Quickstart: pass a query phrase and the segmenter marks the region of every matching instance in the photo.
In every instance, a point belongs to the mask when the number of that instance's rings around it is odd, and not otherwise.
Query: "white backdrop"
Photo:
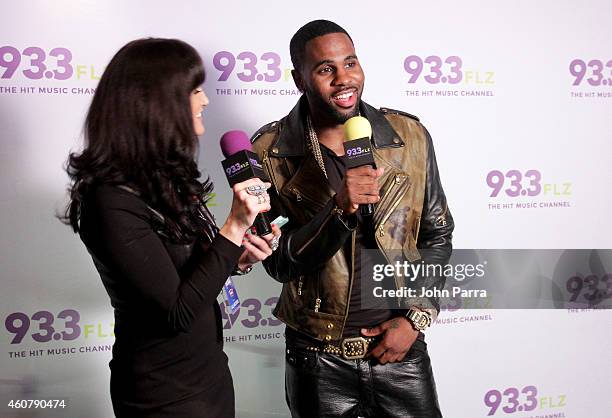
[[[195,46],[203,57],[208,74],[205,87],[211,102],[204,116],[207,129],[200,151],[200,167],[215,180],[217,193],[212,210],[220,221],[226,217],[230,197],[221,167],[218,139],[226,130],[239,129],[252,133],[263,124],[284,116],[299,98],[287,71],[291,67],[288,50],[289,37],[303,24],[318,17],[336,21],[350,32],[366,74],[365,100],[374,105],[399,109],[418,115],[433,136],[443,182],[456,223],[456,248],[612,248],[608,218],[612,210],[610,165],[612,88],[611,5],[609,1],[467,1],[359,3],[312,0],[304,3],[227,1],[217,4],[203,2],[30,0],[3,4],[0,31],[0,167],[1,252],[0,416],[112,417],[108,386],[113,314],[107,296],[83,244],[53,216],[66,202],[67,177],[62,169],[69,151],[78,149],[84,115],[104,66],[121,46],[132,39],[149,36],[181,38]],[[611,311],[537,310],[524,311],[474,310],[443,313],[427,335],[441,404],[445,417],[469,418],[485,416],[603,418],[612,416]],[[235,381],[238,417],[287,416],[283,387],[283,329],[270,313],[280,289],[258,266],[251,275],[235,280],[244,306],[237,317],[225,319],[226,349]],[[15,409],[8,406],[10,399],[65,399],[64,409]],[[512,405],[513,387],[518,391],[518,404]],[[257,61],[253,70],[247,68],[254,57]],[[496,409],[496,391],[502,396]]]

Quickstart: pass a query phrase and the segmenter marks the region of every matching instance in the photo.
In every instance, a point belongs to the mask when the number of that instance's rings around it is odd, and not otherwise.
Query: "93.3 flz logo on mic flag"
[[[348,168],[353,168],[365,165],[372,165],[374,162],[372,154],[370,139],[366,138],[356,139],[357,140],[348,141],[344,143],[345,151],[345,162]]]
[[[255,177],[265,181],[267,177],[263,171],[263,167],[259,160],[258,156],[253,151],[243,150],[232,155],[222,162],[222,165],[231,187],[238,183]]]

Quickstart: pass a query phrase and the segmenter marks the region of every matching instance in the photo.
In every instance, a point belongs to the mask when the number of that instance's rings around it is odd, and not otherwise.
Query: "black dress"
[[[223,284],[235,266],[243,249],[217,233],[210,243],[197,241],[186,245],[174,243],[165,236],[161,219],[145,202],[132,192],[113,186],[100,186],[86,198],[81,207],[81,238],[87,247],[109,295],[115,316],[115,341],[111,363],[111,396],[115,413],[118,417],[234,417],[234,396],[232,380],[223,349],[221,319],[217,298]]]

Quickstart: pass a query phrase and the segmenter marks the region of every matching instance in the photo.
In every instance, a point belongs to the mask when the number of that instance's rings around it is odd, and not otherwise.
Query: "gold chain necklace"
[[[313,154],[318,164],[326,178],[328,178],[323,160],[321,151],[320,146],[316,132],[313,127],[310,115],[307,115],[307,124],[308,136],[309,140],[308,147]]]

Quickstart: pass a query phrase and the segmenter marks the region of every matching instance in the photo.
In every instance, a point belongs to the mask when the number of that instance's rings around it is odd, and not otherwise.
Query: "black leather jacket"
[[[261,157],[266,171],[273,183],[271,219],[280,213],[290,218],[290,222],[283,228],[279,249],[263,263],[267,272],[284,286],[274,314],[289,326],[322,341],[340,340],[348,311],[353,269],[344,254],[343,245],[348,238],[353,240],[353,253],[356,225],[344,220],[334,202],[332,189],[311,152],[307,151],[304,123],[307,104],[303,97],[291,112],[280,121],[266,125],[255,134],[252,140],[255,150]],[[388,109],[377,110],[362,101],[361,114],[372,124],[372,143],[377,166],[386,168],[381,180],[381,200],[376,206],[374,221],[376,242],[389,263],[400,260],[416,261],[421,259],[429,263],[447,263],[452,250],[452,234],[454,223],[441,185],[431,137],[415,116]],[[421,307],[435,315],[439,309],[438,298],[398,298],[398,308]],[[430,288],[444,287],[444,276],[425,284]],[[396,277],[396,287],[400,288],[406,284],[404,277]]]

